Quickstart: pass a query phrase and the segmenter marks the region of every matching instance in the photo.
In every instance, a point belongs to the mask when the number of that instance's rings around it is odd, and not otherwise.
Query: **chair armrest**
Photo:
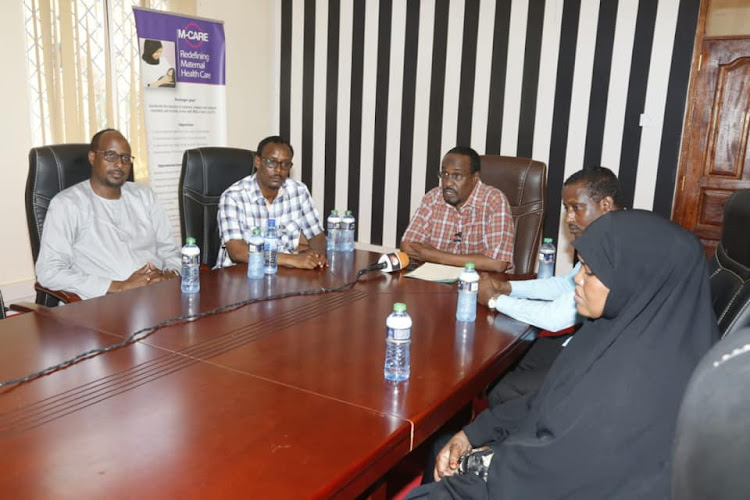
[[[14,311],[21,313],[25,313],[30,312],[37,311],[37,312],[49,309],[45,306],[34,303],[28,302],[19,302],[17,303],[13,303],[8,306],[8,309]]]
[[[35,290],[39,292],[45,293],[54,297],[66,304],[81,301],[82,299],[76,294],[71,292],[52,290],[42,286],[37,282],[35,285]]]
[[[508,281],[523,281],[527,280],[536,279],[538,274],[534,273],[528,273],[526,274],[506,274]]]

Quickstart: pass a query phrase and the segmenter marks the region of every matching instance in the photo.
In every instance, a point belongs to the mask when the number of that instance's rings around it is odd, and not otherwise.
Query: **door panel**
[[[702,45],[702,61],[696,82],[696,90],[688,112],[689,128],[685,139],[689,141],[680,169],[680,182],[675,204],[673,219],[696,234],[710,253],[716,246],[720,237],[724,203],[735,189],[750,188],[750,159],[747,154],[750,131],[750,37],[733,38],[705,39]]]

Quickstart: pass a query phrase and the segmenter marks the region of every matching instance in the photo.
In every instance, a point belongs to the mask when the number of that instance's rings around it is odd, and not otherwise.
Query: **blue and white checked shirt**
[[[234,265],[226,248],[226,243],[232,240],[249,241],[253,228],[258,227],[265,233],[268,219],[274,218],[278,229],[280,253],[291,253],[293,249],[291,243],[292,235],[297,229],[309,240],[323,231],[319,215],[313,204],[309,190],[304,184],[288,177],[280,189],[269,210],[267,203],[253,174],[233,184],[221,195],[217,217],[222,246],[219,251],[216,268]]]

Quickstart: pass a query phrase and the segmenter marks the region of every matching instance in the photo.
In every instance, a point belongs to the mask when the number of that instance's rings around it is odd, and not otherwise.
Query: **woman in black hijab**
[[[143,43],[143,49],[141,69],[141,78],[147,87],[167,87],[174,88],[175,84],[175,71],[171,64],[163,54],[164,48],[162,41],[146,39]]]
[[[676,418],[683,392],[694,367],[719,336],[711,305],[705,254],[697,239],[684,229],[647,211],[615,211],[598,218],[574,243],[584,265],[575,278],[577,311],[590,318],[558,357],[536,396],[511,401],[486,411],[451,439],[439,454],[436,475],[443,477],[441,481],[415,489],[409,497],[529,499],[575,498],[590,499],[663,499],[669,496],[670,461]],[[490,445],[485,451],[470,453],[472,446]]]

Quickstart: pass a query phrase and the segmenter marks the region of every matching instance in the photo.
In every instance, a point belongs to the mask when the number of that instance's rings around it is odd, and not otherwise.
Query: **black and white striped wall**
[[[295,145],[295,175],[309,186],[323,218],[332,208],[353,209],[358,220],[358,242],[395,248],[423,194],[436,185],[442,154],[455,145],[469,145],[481,153],[531,157],[549,164],[548,205],[544,234],[554,238],[562,252],[558,255],[558,272],[569,270],[567,239],[560,221],[562,180],[587,165],[606,165],[619,175],[629,206],[650,209],[669,217],[671,210],[693,44],[700,0],[281,0],[278,5],[279,130]]]

